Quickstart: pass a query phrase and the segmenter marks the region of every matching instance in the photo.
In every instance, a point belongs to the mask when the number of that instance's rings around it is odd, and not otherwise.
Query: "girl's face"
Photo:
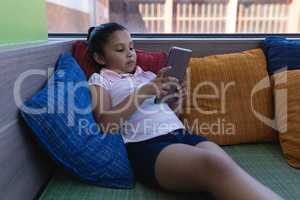
[[[118,73],[133,73],[136,67],[136,54],[135,50],[133,46],[133,42],[130,35],[128,31],[124,30],[121,31],[116,31],[110,36],[109,40],[105,46],[104,47],[103,52],[104,50],[104,55],[100,56],[96,56],[99,57],[95,60],[98,62],[105,65],[108,69],[115,71]]]

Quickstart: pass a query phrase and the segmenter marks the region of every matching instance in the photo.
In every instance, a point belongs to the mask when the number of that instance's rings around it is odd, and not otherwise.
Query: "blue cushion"
[[[273,74],[274,72],[279,71],[283,68],[286,68],[290,70],[295,69],[299,69],[300,67],[300,40],[289,40],[282,37],[268,37],[264,40],[263,47],[264,45],[264,50],[267,57],[268,65],[268,70],[269,74]]]
[[[103,134],[94,120],[91,110],[91,99],[86,78],[80,67],[69,53],[64,53],[59,59],[54,73],[43,88],[29,100],[24,103],[20,110],[23,117],[43,146],[50,154],[53,159],[59,163],[69,171],[84,181],[105,187],[120,188],[132,188],[134,184],[134,179],[133,172],[128,159],[126,149],[120,134]]]

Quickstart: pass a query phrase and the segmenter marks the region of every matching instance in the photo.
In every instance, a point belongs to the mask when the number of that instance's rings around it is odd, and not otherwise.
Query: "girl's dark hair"
[[[87,41],[88,43],[88,48],[91,54],[97,53],[101,55],[104,55],[103,47],[104,47],[107,42],[108,42],[111,35],[113,33],[116,31],[127,30],[125,27],[117,23],[111,22],[112,23],[107,23],[94,27],[90,27],[88,31]]]

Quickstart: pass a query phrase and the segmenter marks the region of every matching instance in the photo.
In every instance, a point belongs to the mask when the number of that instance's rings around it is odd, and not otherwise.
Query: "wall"
[[[44,0],[1,0],[0,3],[0,46],[7,45],[13,45],[22,43],[26,43],[43,41],[47,41],[47,24],[45,2]]]
[[[86,33],[91,25],[92,26],[103,23],[108,22],[108,0],[46,0],[47,15],[48,21],[48,33]]]
[[[80,33],[87,32],[88,28],[89,28],[90,18],[89,13],[81,10],[63,6],[59,4],[48,2],[46,4],[47,9],[48,27],[48,32],[51,33],[65,33],[69,32],[76,33]]]

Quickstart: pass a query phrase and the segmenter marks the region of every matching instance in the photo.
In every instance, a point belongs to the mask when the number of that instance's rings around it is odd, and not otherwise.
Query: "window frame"
[[[202,39],[261,39],[270,36],[279,36],[287,38],[291,38],[300,39],[300,33],[282,33],[284,34],[276,33],[234,33],[230,34],[226,33],[219,33],[215,34],[215,33],[210,34],[204,33],[206,34],[196,34],[172,33],[168,34],[162,33],[132,33],[131,36],[135,39],[143,39],[147,40],[156,39],[177,39],[181,40]],[[87,37],[87,33],[48,33],[48,38],[51,39],[84,39]]]

